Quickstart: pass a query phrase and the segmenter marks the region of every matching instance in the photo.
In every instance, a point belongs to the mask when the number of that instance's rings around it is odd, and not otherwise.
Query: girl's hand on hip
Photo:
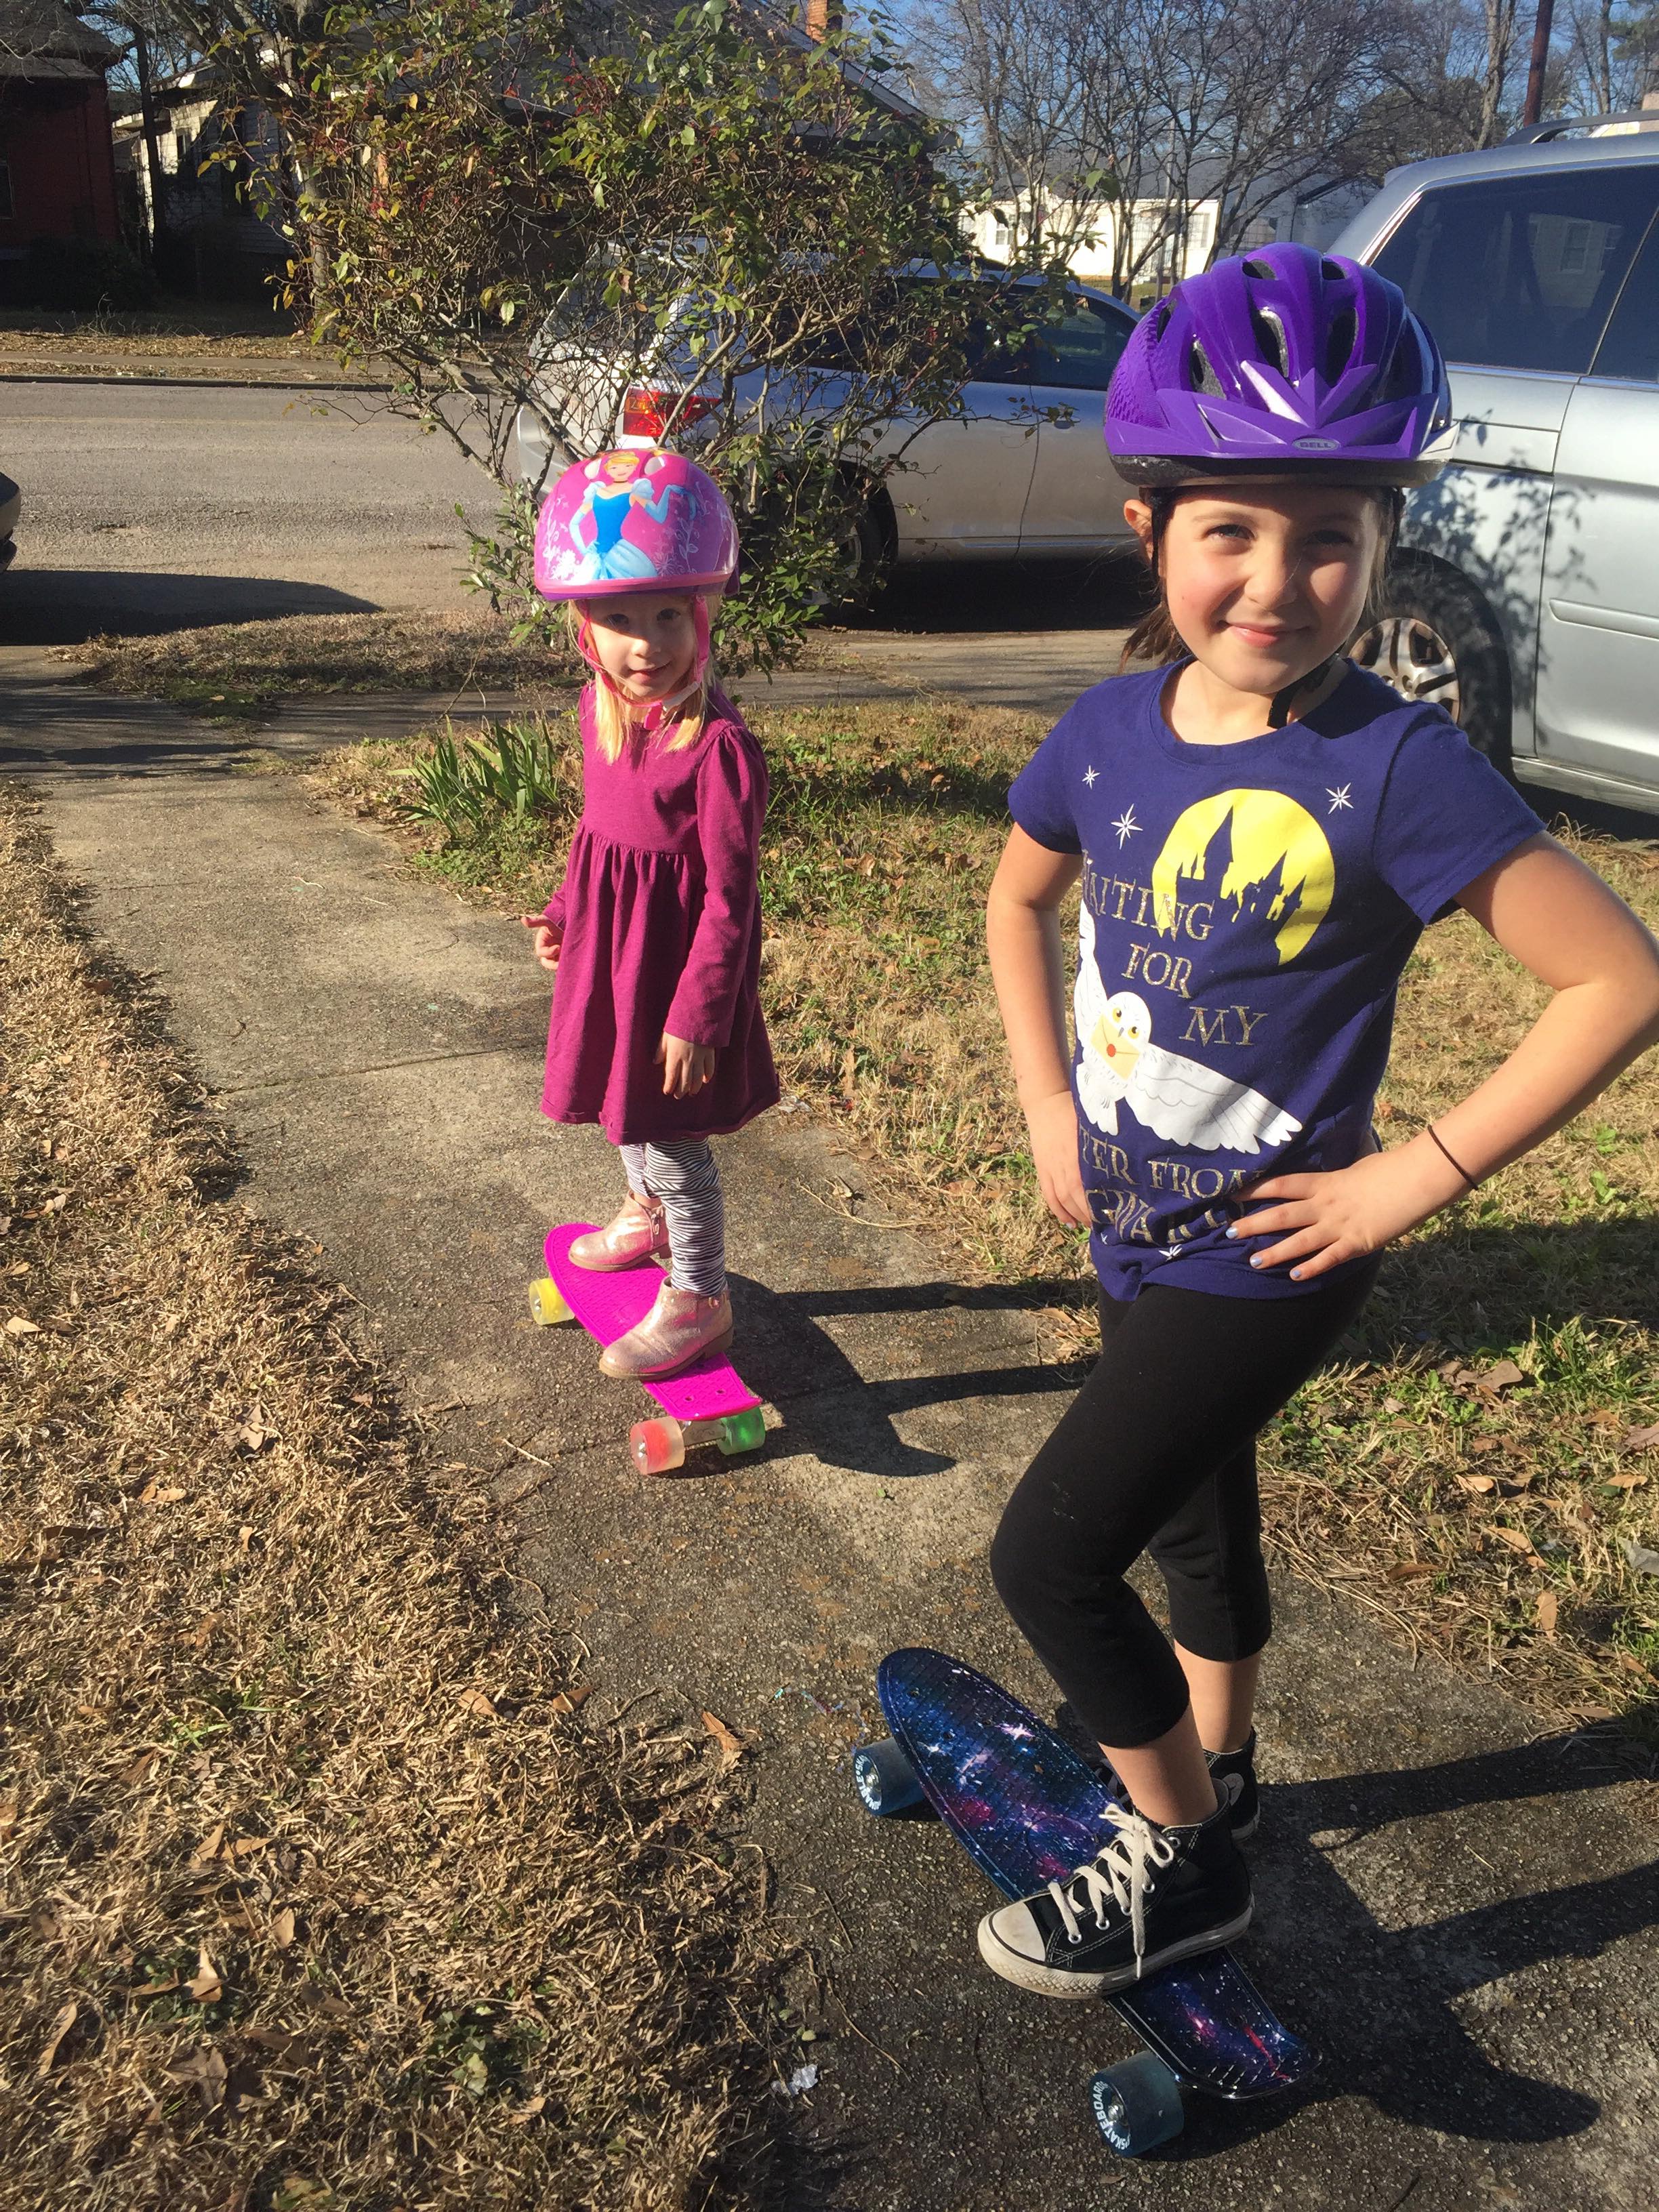
[[[663,1095],[682,1099],[692,1097],[712,1080],[715,1060],[714,1048],[670,1036],[665,1031],[654,1058],[664,1069]]]
[[[1244,1194],[1251,1209],[1227,1232],[1234,1239],[1277,1238],[1251,1255],[1253,1268],[1289,1266],[1292,1280],[1311,1279],[1348,1261],[1369,1255],[1431,1217],[1466,1188],[1435,1153],[1425,1158],[1416,1145],[1371,1154],[1340,1170],[1272,1176]]]
[[[523,926],[533,932],[532,948],[538,963],[549,971],[556,969],[562,946],[562,932],[555,929],[542,915],[526,915],[520,917]]]
[[[1056,1219],[1066,1225],[1092,1227],[1092,1218],[1082,1178],[1079,1151],[1079,1127],[1073,1096],[1069,1088],[1042,1098],[1025,1109],[1034,1161],[1044,1203]]]

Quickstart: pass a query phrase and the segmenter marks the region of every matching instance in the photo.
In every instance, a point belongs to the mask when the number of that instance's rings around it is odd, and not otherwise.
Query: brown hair
[[[1214,491],[1212,485],[1153,487],[1141,494],[1151,511],[1151,538],[1142,550],[1153,575],[1157,600],[1133,630],[1123,648],[1119,663],[1120,674],[1133,660],[1166,665],[1182,658],[1188,649],[1176,630],[1169,611],[1163,575],[1163,549],[1169,522],[1178,500],[1192,493]],[[1364,607],[1354,633],[1355,637],[1379,618],[1387,574],[1404,505],[1404,492],[1393,486],[1362,487],[1376,508],[1380,522],[1379,541]]]

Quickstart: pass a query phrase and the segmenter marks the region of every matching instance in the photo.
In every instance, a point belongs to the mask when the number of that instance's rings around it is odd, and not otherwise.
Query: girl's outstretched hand
[[[1269,1177],[1244,1194],[1250,1209],[1227,1231],[1231,1238],[1277,1238],[1250,1255],[1254,1268],[1289,1266],[1292,1280],[1311,1279],[1346,1261],[1369,1255],[1426,1219],[1465,1191],[1466,1185],[1426,1139],[1421,1139],[1387,1152],[1373,1152],[1343,1170]]]
[[[562,933],[555,929],[542,915],[521,915],[522,925],[533,932],[532,948],[538,963],[548,970],[556,970],[562,945]]]
[[[663,1095],[678,1098],[691,1097],[712,1079],[715,1057],[714,1048],[672,1036],[665,1031],[655,1056],[657,1063],[665,1068]]]
[[[1044,1202],[1056,1219],[1066,1225],[1092,1227],[1092,1218],[1083,1183],[1079,1153],[1079,1130],[1074,1098],[1069,1088],[1041,1099],[1025,1109],[1034,1161]]]

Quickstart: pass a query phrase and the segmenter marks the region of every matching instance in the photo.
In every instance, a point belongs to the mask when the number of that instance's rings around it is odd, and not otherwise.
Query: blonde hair
[[[623,701],[596,670],[590,687],[593,702],[595,742],[602,757],[610,764],[618,761],[640,731]],[[712,659],[706,662],[700,686],[683,707],[672,728],[659,733],[665,750],[684,750],[697,742],[708,714],[710,695],[718,680]],[[566,612],[573,642],[580,652],[581,648],[581,631],[586,618],[579,602],[566,602]]]

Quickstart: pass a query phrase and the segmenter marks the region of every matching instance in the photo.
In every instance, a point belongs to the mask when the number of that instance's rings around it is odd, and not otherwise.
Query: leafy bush
[[[156,289],[148,271],[124,246],[65,239],[37,238],[30,242],[17,285],[18,296],[26,304],[57,312],[141,309],[152,304]]]

